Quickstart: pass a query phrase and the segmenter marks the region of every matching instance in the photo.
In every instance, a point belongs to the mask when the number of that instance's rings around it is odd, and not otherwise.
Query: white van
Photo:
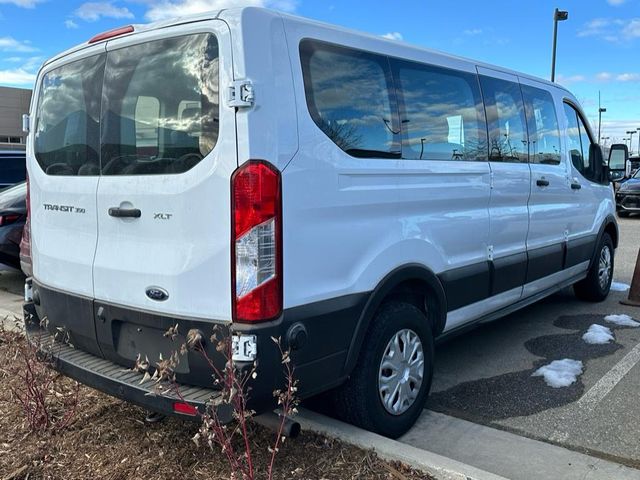
[[[28,281],[26,310],[31,338],[46,338],[62,330],[69,345],[58,344],[58,369],[84,383],[159,412],[191,416],[214,394],[209,366],[199,353],[192,350],[176,370],[185,401],[147,394],[153,387],[122,366],[133,366],[138,353],[152,360],[172,350],[192,329],[202,334],[204,348],[219,362],[209,338],[214,325],[234,331],[234,361],[240,366],[257,361],[258,375],[249,392],[253,408],[261,412],[273,407],[272,392],[282,379],[279,352],[270,337],[279,337],[290,348],[303,399],[331,389],[339,414],[348,421],[394,438],[409,429],[423,408],[432,378],[434,340],[507,314],[571,285],[584,300],[601,301],[608,295],[618,237],[614,198],[601,152],[575,97],[558,85],[507,70],[259,8],[222,10],[152,25],[125,27],[99,36],[46,62],[39,73],[31,109],[28,160],[33,277]],[[178,323],[180,337],[173,342],[162,334]]]

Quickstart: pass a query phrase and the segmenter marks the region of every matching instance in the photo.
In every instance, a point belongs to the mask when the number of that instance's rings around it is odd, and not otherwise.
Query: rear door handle
[[[133,208],[134,209],[125,209],[117,207],[109,208],[108,213],[110,216],[118,218],[141,218],[141,210]]]
[[[540,187],[544,187],[549,186],[549,181],[545,179],[537,179],[536,184],[536,185]]]
[[[582,187],[580,183],[574,182],[575,183],[571,183],[571,189],[576,190],[580,190]]]

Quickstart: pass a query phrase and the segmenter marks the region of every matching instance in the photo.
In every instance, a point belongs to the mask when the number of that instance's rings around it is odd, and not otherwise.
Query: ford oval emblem
[[[146,296],[150,299],[156,301],[164,301],[168,299],[169,295],[167,291],[159,287],[148,287],[146,290]]]

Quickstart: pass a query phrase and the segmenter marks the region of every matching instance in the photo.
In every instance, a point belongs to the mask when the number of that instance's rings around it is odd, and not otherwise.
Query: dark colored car
[[[637,170],[633,176],[620,185],[620,186],[616,193],[616,207],[619,216],[623,217],[627,216],[631,213],[640,213],[640,170]]]
[[[0,192],[0,270],[3,266],[8,266],[16,269],[20,269],[20,244],[27,217],[27,208],[26,203],[27,187],[25,182],[23,182]]]
[[[0,191],[9,186],[25,181],[26,177],[26,154],[24,150],[0,150]]]
[[[639,155],[634,157],[630,157],[629,160],[630,164],[631,162],[631,173],[632,177],[639,169],[640,171],[640,159]]]

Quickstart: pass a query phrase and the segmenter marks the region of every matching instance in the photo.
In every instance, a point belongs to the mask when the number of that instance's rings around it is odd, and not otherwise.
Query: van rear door
[[[230,33],[224,21],[212,20],[156,30],[112,40],[108,43],[102,104],[101,157],[101,174],[97,192],[97,221],[99,233],[93,271],[98,338],[104,353],[121,320],[135,323],[136,319],[109,318],[110,306],[126,307],[133,312],[147,312],[179,318],[199,318],[223,321],[231,321],[230,250],[230,178],[237,165],[234,109],[224,107],[220,89],[231,84],[232,76]]]
[[[63,327],[73,332],[73,343],[78,347],[97,354],[95,330],[91,315],[91,304],[94,294],[92,270],[97,240],[96,192],[98,183],[100,96],[106,56],[105,47],[101,45],[76,52],[44,67],[39,76],[34,103],[35,115],[34,130],[27,148],[30,187],[31,242],[34,279],[52,292],[65,292],[74,294],[74,316],[69,315],[70,304],[52,293],[57,298],[42,298],[42,305],[47,305],[46,315],[52,328]]]

